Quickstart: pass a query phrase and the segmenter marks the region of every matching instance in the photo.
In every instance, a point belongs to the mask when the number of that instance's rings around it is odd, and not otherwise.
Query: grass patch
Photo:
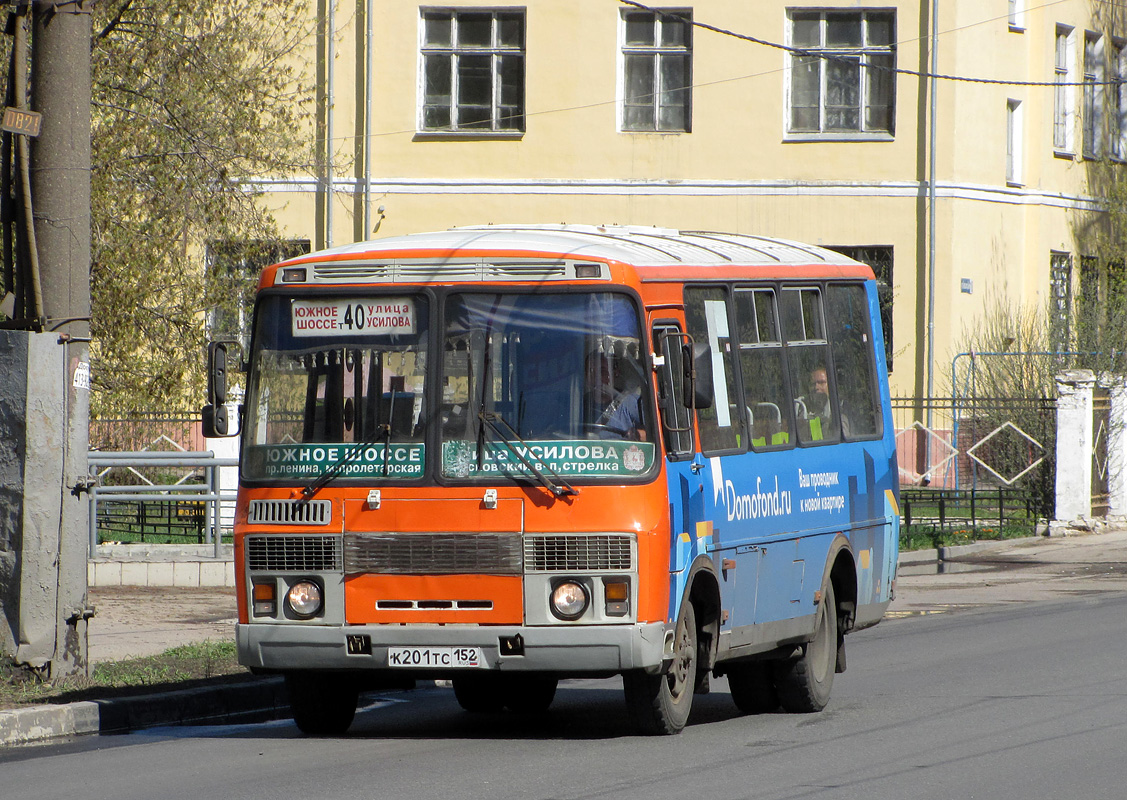
[[[986,526],[940,529],[935,527],[913,526],[908,529],[901,528],[900,547],[901,552],[965,545],[981,541],[996,541],[1028,537],[1034,535],[1034,530],[1031,526],[1017,525],[1008,525],[1001,527],[992,527]]]
[[[238,665],[235,643],[226,641],[208,641],[173,648],[155,656],[97,663],[87,675],[74,675],[51,679],[35,671],[14,665],[9,659],[0,660],[0,710],[42,704],[65,703],[151,693],[171,689],[232,682],[245,679],[250,675],[244,666]]]

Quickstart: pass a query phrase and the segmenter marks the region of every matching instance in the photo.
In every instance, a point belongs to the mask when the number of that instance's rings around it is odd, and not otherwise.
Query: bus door
[[[691,410],[685,403],[686,375],[690,366],[684,361],[684,345],[692,343],[677,320],[657,319],[651,314],[654,348],[657,355],[656,379],[661,428],[664,441],[670,513],[670,533],[671,539],[670,562],[671,582],[669,619],[675,619],[685,589],[691,563],[698,556],[705,552],[711,528],[705,514],[703,475],[704,462],[699,453],[695,453]]]

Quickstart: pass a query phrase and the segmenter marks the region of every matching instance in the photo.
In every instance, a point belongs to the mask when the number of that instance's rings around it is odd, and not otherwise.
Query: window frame
[[[416,133],[417,137],[457,137],[521,138],[525,133],[527,124],[527,15],[525,7],[467,7],[423,6],[419,8],[418,57],[418,90]],[[473,105],[461,102],[460,94],[466,71],[461,64],[464,59],[489,57],[490,100],[488,124],[464,123],[459,120],[460,111]],[[445,104],[429,100],[443,95],[428,95],[428,57],[432,59],[450,58],[449,91]],[[502,109],[513,104],[503,102],[505,63],[509,58],[519,63],[519,98],[516,102],[519,108],[510,127],[503,124],[507,116]],[[490,16],[490,40],[487,46],[464,44],[460,35],[469,17],[479,17],[484,15]],[[428,43],[428,23],[441,15],[450,15],[449,43]],[[519,17],[519,45],[506,44],[502,39],[501,16]],[[430,108],[443,109],[448,113],[449,125],[428,125],[427,115]]]
[[[1081,123],[1082,127],[1082,155],[1085,159],[1097,160],[1103,157],[1105,150],[1103,138],[1105,92],[1102,83],[1106,78],[1105,51],[1105,37],[1097,32],[1085,31],[1082,62],[1083,76],[1083,89]]]
[[[1051,344],[1059,351],[1069,350],[1072,333],[1073,295],[1072,284],[1073,258],[1070,252],[1050,251],[1049,292],[1052,316],[1050,320],[1050,334]]]
[[[1075,155],[1075,118],[1076,114],[1075,95],[1075,29],[1058,23],[1054,39],[1054,81],[1057,85],[1054,89],[1053,147],[1056,155],[1071,158]]]
[[[786,101],[783,109],[785,141],[825,141],[829,140],[868,141],[891,141],[895,139],[896,117],[896,83],[897,43],[896,39],[897,9],[888,7],[812,9],[803,7],[788,7],[786,11],[786,44],[811,55],[806,56],[792,51],[786,67]],[[857,103],[858,125],[856,129],[827,127],[828,86],[827,63],[834,58],[857,58]],[[802,67],[804,58],[817,59],[817,90],[818,130],[796,130],[794,124],[797,69]],[[872,102],[873,76],[877,68],[870,61],[875,56],[887,56],[890,70],[887,109],[887,127],[870,127],[867,120],[869,108],[879,107]],[[858,16],[862,34],[860,45],[839,47],[828,44],[827,16]],[[797,43],[795,33],[795,17],[816,15],[818,19],[819,43],[815,47]],[[877,17],[887,18],[892,26],[888,44],[870,44],[870,22]]]
[[[692,133],[693,93],[693,37],[692,8],[658,8],[654,12],[625,8],[620,11],[619,22],[617,123],[619,132],[631,134],[645,133],[664,134]],[[631,59],[653,59],[651,68],[652,82],[649,102],[632,102],[628,72]],[[651,17],[654,25],[653,44],[631,44],[628,40],[628,25],[630,17]],[[683,88],[666,89],[664,85],[663,62],[680,57],[684,62],[683,79]],[[662,43],[666,15],[679,17],[685,33],[682,43]],[[684,123],[678,127],[662,126],[662,108],[674,108],[683,104]],[[650,109],[650,124],[633,127],[628,120],[628,112],[630,108]],[[685,92],[682,103],[662,103],[663,97],[668,94],[675,95],[680,92]]]
[[[1023,128],[1023,101],[1016,98],[1008,98],[1006,108],[1006,182],[1008,186],[1019,187],[1024,185],[1023,156],[1024,133]]]

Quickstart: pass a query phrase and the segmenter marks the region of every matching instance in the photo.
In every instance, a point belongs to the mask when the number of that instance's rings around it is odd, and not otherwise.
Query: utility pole
[[[9,629],[0,632],[0,643],[12,647],[15,662],[54,678],[87,670],[87,581],[89,376],[91,236],[90,232],[91,102],[90,54],[92,0],[32,0],[32,110],[42,116],[41,130],[31,145],[29,172],[34,235],[28,247],[34,278],[43,304],[29,331],[0,331],[5,368],[11,378],[0,392],[0,421],[16,436],[3,444],[3,473],[9,489],[0,499],[5,516],[0,535],[0,576],[0,603]]]

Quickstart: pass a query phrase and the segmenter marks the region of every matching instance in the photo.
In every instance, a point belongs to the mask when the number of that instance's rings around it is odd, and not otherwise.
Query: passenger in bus
[[[836,419],[830,402],[827,371],[823,366],[817,366],[809,373],[809,392],[796,400],[796,411],[799,418],[809,429],[808,441],[816,441],[829,438],[837,439]]]
[[[612,362],[605,353],[591,353],[587,359],[585,370],[587,387],[584,394],[584,411],[592,431],[602,438],[621,438],[645,441],[646,437],[642,413],[640,383],[630,381],[625,369],[615,367],[621,361]]]

